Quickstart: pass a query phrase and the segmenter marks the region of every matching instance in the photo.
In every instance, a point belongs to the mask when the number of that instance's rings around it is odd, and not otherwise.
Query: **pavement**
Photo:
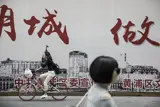
[[[65,100],[61,101],[56,101],[54,100],[50,97],[49,97],[46,99],[41,99],[39,98],[41,97],[37,96],[31,101],[22,101],[18,98],[20,97],[14,96],[4,96],[2,97],[1,95],[0,100],[0,107],[12,107],[10,106],[15,107],[60,107],[73,106],[73,105],[75,106],[82,97],[83,96],[68,96]],[[118,106],[119,107],[160,107],[160,97],[136,97],[128,96],[122,97],[118,96],[120,97],[113,97]],[[82,105],[81,103],[80,107],[84,107],[84,102],[82,102]]]

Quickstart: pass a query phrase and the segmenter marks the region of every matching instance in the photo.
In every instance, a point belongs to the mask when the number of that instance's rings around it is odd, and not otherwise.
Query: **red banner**
[[[148,79],[143,80],[141,79],[133,79],[135,80],[128,79],[124,79],[122,83],[116,83],[111,85],[114,85],[114,88],[117,89],[120,87],[124,88],[125,89],[132,89],[130,88],[139,89],[160,89],[160,79],[154,79],[156,80]],[[63,77],[59,78],[56,77],[54,78],[50,81],[54,83],[56,82],[60,82],[67,83],[68,81],[68,87],[71,88],[88,88],[92,86],[93,85],[93,81],[91,79],[85,78],[61,78]],[[23,84],[26,83],[31,83],[31,80],[29,79],[22,78],[18,78],[14,80],[14,86],[18,88],[19,87]]]

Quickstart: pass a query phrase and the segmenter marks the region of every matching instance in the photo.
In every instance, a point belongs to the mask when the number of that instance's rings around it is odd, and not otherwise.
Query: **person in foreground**
[[[85,107],[118,107],[115,102],[111,96],[108,91],[108,89],[111,83],[115,81],[117,77],[120,73],[120,68],[118,67],[118,63],[114,58],[107,56],[98,56],[91,64],[90,69],[89,71],[91,79],[94,81],[94,84],[89,91],[88,94],[87,98],[86,105]]]
[[[40,75],[40,79],[42,83],[43,81],[44,90],[43,88],[44,92],[44,95],[41,96],[42,100],[43,99],[48,97],[47,93],[48,89],[48,84],[51,79],[57,74],[58,70],[56,69],[58,69],[56,65],[53,61],[51,56],[49,52],[46,50],[45,53],[42,58],[42,63],[41,64],[42,68],[47,67],[48,67],[48,72],[45,73]]]

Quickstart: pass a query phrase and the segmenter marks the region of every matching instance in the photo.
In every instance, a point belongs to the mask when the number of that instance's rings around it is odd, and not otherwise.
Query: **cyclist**
[[[40,75],[40,79],[42,83],[43,81],[43,87],[44,85],[43,91],[44,89],[44,95],[41,96],[42,100],[43,99],[48,97],[47,93],[48,89],[48,84],[51,79],[56,75],[54,74],[58,74],[58,70],[56,69],[58,69],[56,65],[53,61],[51,55],[47,50],[47,48],[43,56],[42,57],[42,61],[41,66],[42,68],[47,67],[48,67],[48,72],[45,73]]]

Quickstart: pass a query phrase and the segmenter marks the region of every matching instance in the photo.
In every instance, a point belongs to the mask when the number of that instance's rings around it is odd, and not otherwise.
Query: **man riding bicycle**
[[[40,97],[43,99],[48,97],[47,93],[48,89],[48,84],[51,79],[56,75],[54,74],[58,74],[59,72],[59,71],[56,64],[53,62],[51,55],[47,50],[48,45],[46,48],[46,51],[45,51],[43,56],[42,57],[41,67],[44,68],[44,67],[48,67],[48,72],[45,73],[40,75],[40,79],[43,84],[44,88],[43,87],[44,93],[45,94]]]

